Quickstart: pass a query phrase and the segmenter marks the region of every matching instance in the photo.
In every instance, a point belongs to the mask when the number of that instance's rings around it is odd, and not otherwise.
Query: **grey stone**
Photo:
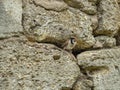
[[[78,62],[78,63],[80,66],[80,67],[84,68],[84,69],[89,77],[93,78],[94,88],[94,90],[119,90],[120,88],[120,77],[119,79],[120,73],[120,47],[116,47],[116,48],[109,49],[97,50],[91,51],[87,51],[82,53],[77,56]]]
[[[4,38],[10,36],[10,33],[15,32],[17,32],[22,31],[22,27],[21,23],[22,17],[22,1],[20,0],[0,0],[0,38]]]
[[[74,8],[80,9],[82,11],[88,14],[95,14],[97,12],[96,1],[94,0],[95,1],[83,0],[64,0],[68,5]]]
[[[61,88],[72,88],[72,86],[76,80],[79,74],[80,74],[80,70],[73,56],[67,52],[60,49],[53,45],[49,44],[27,42],[27,41],[24,37],[20,37],[18,38],[13,38],[5,39],[0,41],[0,90],[61,90]]]
[[[62,0],[34,0],[35,4],[39,6],[43,7],[48,10],[51,10],[60,11],[64,10],[68,8],[67,4],[63,2],[65,1]]]
[[[32,4],[26,1],[24,1],[24,6],[23,11],[24,9],[23,17],[23,21],[24,31],[26,35],[28,38],[30,37],[34,39],[36,40],[34,41],[42,42],[53,43],[59,45],[61,45],[73,36],[77,38],[77,44],[75,48],[73,49],[78,50],[91,47],[95,42],[95,40],[92,34],[93,29],[91,25],[93,24],[91,20],[90,16],[84,13],[79,10],[73,9],[75,8],[70,8],[61,12],[57,12],[52,10],[46,10],[45,8],[38,6],[36,6],[33,2]]]
[[[99,20],[99,27],[96,29],[95,34],[97,35],[101,35],[114,36],[117,32],[119,29],[120,17],[120,13],[118,4],[116,0],[100,0],[99,5],[98,3],[99,7],[98,5],[98,10],[99,14],[98,12]]]
[[[116,39],[112,37],[106,36],[98,36],[96,37],[95,38],[96,42],[94,46],[93,44],[93,48],[111,48],[116,46]]]
[[[84,76],[80,76],[77,81],[73,87],[73,90],[92,90],[93,85],[93,81],[88,79],[86,79],[88,78]]]
[[[90,16],[90,18],[92,23],[91,27],[92,26],[94,32],[96,30],[99,24],[98,22],[98,18],[97,14]]]

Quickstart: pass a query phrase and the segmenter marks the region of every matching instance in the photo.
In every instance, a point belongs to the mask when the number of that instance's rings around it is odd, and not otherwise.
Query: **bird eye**
[[[74,38],[70,38],[71,43],[74,44],[75,40]]]

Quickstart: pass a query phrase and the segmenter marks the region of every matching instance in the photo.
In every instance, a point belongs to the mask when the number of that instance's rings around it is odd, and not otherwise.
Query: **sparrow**
[[[69,38],[63,45],[62,44],[63,49],[69,52],[72,52],[72,49],[76,46],[77,42],[76,38],[74,37]]]

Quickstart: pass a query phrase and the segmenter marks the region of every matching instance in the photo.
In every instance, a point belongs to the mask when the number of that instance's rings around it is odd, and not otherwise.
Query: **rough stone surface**
[[[92,24],[91,26],[93,30],[96,30],[99,24],[98,22],[98,18],[97,14],[90,16]]]
[[[87,75],[93,78],[94,88],[94,90],[120,90],[120,47],[115,47],[117,48],[109,49],[98,50],[92,51],[87,51],[82,53],[77,56],[78,62],[78,63],[80,66],[81,67],[86,71]]]
[[[86,14],[82,12],[79,10],[72,8],[70,8],[61,12],[52,11],[52,10],[49,11],[42,7],[38,6],[38,8],[33,2],[32,4],[26,1],[24,1],[24,5],[23,22],[24,29],[27,37],[31,37],[35,39],[36,41],[41,42],[45,42],[57,44],[61,45],[62,44],[66,41],[72,36],[75,36],[77,39],[77,44],[75,48],[77,50],[91,47],[95,42],[95,40],[92,34],[93,29],[92,26],[93,22],[90,17]]]
[[[84,76],[80,76],[78,80],[74,86],[73,85],[73,90],[92,90],[93,84],[92,80],[90,80],[86,77]]]
[[[117,32],[119,28],[120,19],[120,15],[119,8],[118,4],[116,0],[100,0],[98,8],[99,15],[98,13],[99,19],[99,27],[95,30],[95,34],[97,35],[101,35],[114,36]]]
[[[95,48],[111,48],[116,46],[116,39],[111,37],[105,36],[98,36],[96,37],[95,38],[96,42],[94,46],[92,47]]]
[[[41,44],[28,42],[22,38],[18,37],[20,38],[12,38],[0,41],[0,90],[63,90],[60,88],[72,88],[72,86],[76,80],[79,74],[80,74],[80,70],[73,58],[69,53],[62,50],[53,45],[47,44]]]
[[[5,38],[11,35],[14,35],[9,33],[15,32],[22,31],[21,21],[22,19],[22,1],[20,0],[0,0],[0,38]]]
[[[76,8],[88,14],[96,14],[97,10],[96,3],[96,1],[94,0],[94,2],[89,0],[64,0],[68,5],[74,8]]]
[[[64,0],[34,0],[34,3],[39,6],[43,7],[48,10],[51,10],[60,11],[64,10],[68,8],[67,4],[64,2],[62,1]]]
[[[0,0],[0,90],[120,90],[120,0]],[[22,25],[24,30],[22,32]]]

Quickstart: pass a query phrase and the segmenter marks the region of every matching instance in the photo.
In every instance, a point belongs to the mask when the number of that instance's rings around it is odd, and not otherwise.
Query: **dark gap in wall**
[[[60,90],[74,90],[68,87],[62,87],[62,89]]]
[[[120,46],[120,28],[117,33],[118,34],[113,37],[116,39],[116,46]]]
[[[91,90],[94,90],[95,87],[93,86],[92,85]]]
[[[79,51],[73,50],[72,53],[75,57],[76,58],[78,54],[82,53],[83,52],[88,50],[77,50]]]
[[[81,71],[83,75],[87,76],[86,70],[82,67],[84,66],[79,66],[80,70]]]

